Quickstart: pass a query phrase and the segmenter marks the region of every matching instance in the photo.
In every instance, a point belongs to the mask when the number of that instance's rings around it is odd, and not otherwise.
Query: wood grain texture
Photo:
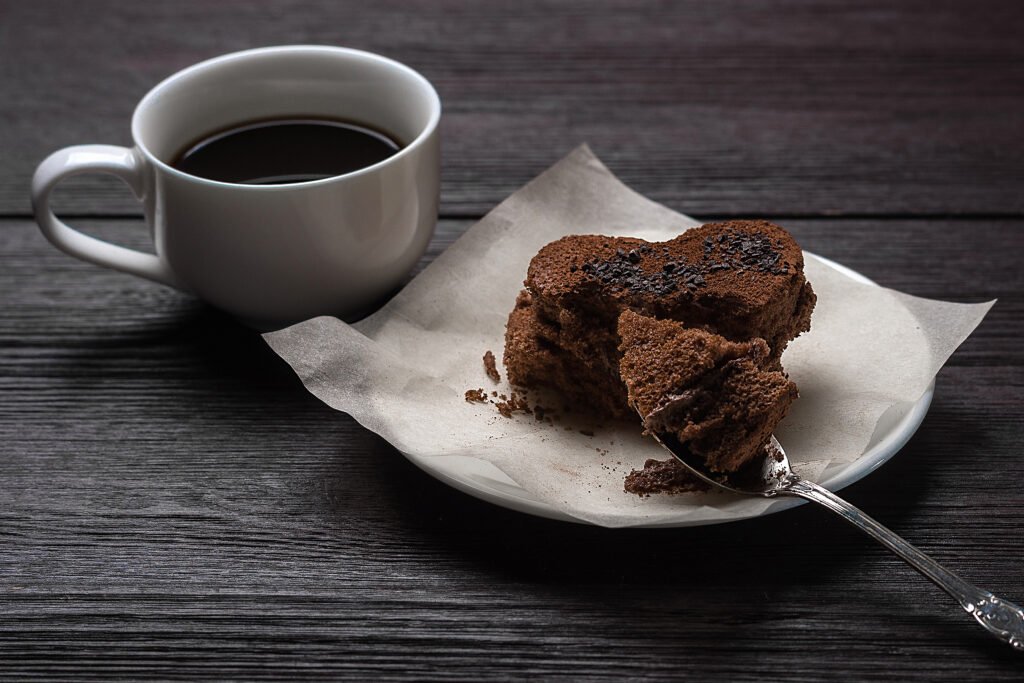
[[[849,681],[885,676],[921,682],[983,675],[992,680],[1019,680],[1021,659],[987,639],[939,592],[880,548],[818,510],[799,509],[764,520],[700,529],[610,531],[525,517],[456,493],[420,472],[383,441],[313,399],[255,334],[182,294],[72,260],[53,249],[27,220],[0,220],[0,316],[0,443],[4,443],[0,490],[0,674],[12,679],[140,677],[242,679],[305,678],[495,680],[542,678],[585,680],[654,679],[819,680],[825,672]],[[975,300],[1001,295],[1000,305],[940,375],[932,411],[907,448],[881,471],[846,490],[845,496],[961,574],[1008,597],[1024,597],[1024,577],[1014,569],[1023,555],[1024,461],[1019,457],[1024,391],[1024,361],[1018,348],[1024,276],[1016,266],[1024,221],[874,221],[834,220],[783,221],[807,247],[911,293]],[[83,221],[90,233],[141,247],[146,243],[140,220]],[[442,221],[424,265],[468,227],[471,221]]]
[[[443,214],[479,215],[581,142],[587,141],[618,175],[643,193],[685,212],[741,215],[753,212],[792,215],[893,213],[1021,215],[1024,147],[1024,44],[1018,39],[1024,8],[1019,1],[946,3],[924,0],[827,3],[801,0],[702,2],[560,2],[470,3],[454,0],[429,2],[216,2],[134,3],[37,0],[0,4],[0,148],[0,214],[27,214],[26,190],[32,170],[47,153],[62,146],[88,142],[129,143],[129,118],[137,100],[162,78],[201,59],[254,46],[294,43],[338,44],[382,52],[416,67],[435,83],[445,104]],[[135,214],[139,210],[116,180],[88,177],[67,182],[59,206],[74,213]]]
[[[445,103],[443,213],[422,269],[497,202],[583,140],[634,188],[678,210],[700,216],[774,216],[807,248],[910,294],[957,301],[1000,300],[983,324],[941,371],[929,417],[898,457],[842,494],[970,581],[1024,602],[1024,458],[1024,267],[1024,169],[1024,44],[1018,39],[1024,8],[1020,2],[625,2],[285,2],[0,2],[0,679],[447,680],[1021,680],[1024,660],[987,638],[951,601],[880,547],[818,510],[804,507],[765,519],[696,529],[612,531],[527,517],[482,503],[432,480],[379,438],[315,400],[254,333],[184,294],[76,261],[52,249],[28,218],[27,184],[35,164],[52,149],[79,142],[127,143],[131,107],[159,79],[197,60],[246,47],[300,42],[348,45],[389,54],[419,69],[436,84]],[[71,223],[107,240],[147,248],[139,210],[116,180],[82,177],[60,188],[56,205]]]
[[[1024,220],[856,220],[775,218],[808,250],[851,267],[884,286],[918,296],[970,303],[999,299],[983,324],[950,361],[955,364],[1024,364],[1024,352],[1019,343],[1019,322],[1024,316],[1024,275],[1020,254],[1024,252]],[[8,325],[0,326],[0,341],[17,347],[103,343],[113,332],[130,337],[175,332],[185,317],[204,315],[202,307],[192,299],[173,290],[80,262],[59,252],[47,243],[32,221],[21,219],[0,222],[0,252],[7,257],[0,275],[0,291],[8,292],[4,307]],[[71,219],[73,225],[94,236],[138,249],[150,248],[144,224],[139,218]],[[412,274],[417,273],[461,235],[474,221],[443,219],[423,259]]]

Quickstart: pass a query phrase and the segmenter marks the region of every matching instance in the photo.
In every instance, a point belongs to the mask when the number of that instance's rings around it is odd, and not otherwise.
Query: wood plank
[[[96,349],[112,355],[143,352],[147,344],[184,335],[186,344],[206,344],[207,327],[213,325],[234,344],[247,338],[247,331],[188,297],[171,289],[80,262],[58,251],[46,242],[30,220],[0,220],[0,251],[6,255],[4,269],[0,269],[1,343],[13,353],[29,354],[16,363],[48,363],[47,353],[59,350]],[[957,365],[1024,363],[1024,351],[1019,344],[1020,320],[1024,319],[1024,273],[1019,266],[1019,254],[1024,252],[1024,220],[833,220],[778,219],[806,249],[843,263],[881,284],[918,296],[965,302],[1000,300],[979,329],[950,360]],[[135,248],[147,249],[147,231],[139,219],[72,220],[88,233]],[[441,220],[417,273],[474,223],[469,220]]]
[[[776,2],[539,1],[497,3],[306,0],[138,3],[41,1],[0,4],[0,448],[0,680],[128,679],[581,680],[1020,680],[1020,657],[983,635],[951,601],[881,548],[817,509],[802,508],[761,520],[697,529],[611,531],[526,517],[470,498],[426,476],[382,440],[315,400],[254,333],[184,294],[73,260],[50,247],[26,217],[29,174],[48,150],[79,142],[125,143],[133,103],[162,77],[202,58],[257,45],[319,42],[371,49],[406,61],[434,80],[445,102],[444,215],[419,271],[497,202],[583,140],[639,191],[687,213],[710,216],[776,216],[806,248],[911,294],[960,301],[1001,300],[940,374],[932,408],[920,430],[892,461],[842,494],[968,579],[1024,604],[1024,578],[1014,564],[1024,555],[1021,441],[1024,380],[1023,170],[1024,47],[1019,36],[1024,6],[1015,0],[963,3],[781,0]],[[92,235],[143,248],[147,238],[136,207],[116,180],[91,178],[68,182],[56,204]]]
[[[481,214],[582,141],[588,141],[613,170],[642,192],[679,210],[701,214],[1021,214],[1024,144],[1019,110],[1024,92],[1024,46],[1018,37],[1024,6],[1016,1],[971,3],[803,2],[523,2],[494,6],[446,0],[429,4],[293,2],[265,6],[239,2],[150,4],[50,1],[3,5],[0,84],[0,145],[6,159],[0,170],[0,215],[28,214],[27,186],[33,168],[51,149],[82,142],[128,143],[128,121],[135,101],[162,77],[203,58],[258,45],[292,43],[340,44],[382,52],[411,64],[435,82],[445,102],[443,212],[451,216]],[[82,214],[136,214],[139,209],[115,180],[87,178],[68,182],[57,202],[61,210]]]
[[[14,679],[34,675],[263,677],[342,676],[405,680],[420,677],[474,680],[563,675],[585,678],[724,676],[732,680],[760,680],[766,670],[780,680],[813,680],[827,660],[838,675],[859,680],[882,668],[904,680],[981,676],[1014,681],[1020,664],[1012,653],[983,638],[962,612],[888,554],[818,510],[801,509],[768,519],[718,527],[664,531],[609,531],[524,517],[468,498],[428,478],[380,440],[308,397],[299,387],[267,386],[262,369],[213,363],[204,377],[169,379],[161,372],[126,377],[122,361],[107,361],[107,369],[57,359],[49,375],[6,388],[0,436],[6,447],[0,499],[0,671]],[[1024,552],[1020,533],[1024,503],[1011,483],[1024,477],[1019,451],[1019,411],[1024,369],[1018,368],[946,368],[931,415],[908,447],[882,470],[849,489],[845,495],[958,571],[995,590],[1020,598],[1024,584],[1011,563]],[[771,569],[751,577],[754,560]]]

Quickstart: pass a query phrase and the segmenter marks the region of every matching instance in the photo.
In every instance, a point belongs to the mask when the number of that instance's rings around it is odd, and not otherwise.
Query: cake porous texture
[[[627,308],[658,319],[673,320],[720,335],[731,342],[762,338],[769,348],[769,362],[777,365],[788,342],[809,327],[816,296],[803,275],[803,257],[800,248],[786,230],[766,221],[735,221],[702,225],[665,242],[653,243],[638,239],[585,235],[566,236],[543,247],[530,263],[524,285],[507,323],[504,363],[510,382],[524,386],[547,386],[604,417],[626,417],[631,414],[625,385],[619,376],[618,317]]]
[[[524,284],[508,320],[503,360],[510,383],[529,388],[546,388],[560,394],[568,404],[600,418],[641,418],[647,431],[671,431],[716,469],[727,472],[750,460],[762,448],[796,396],[796,386],[782,373],[781,356],[790,340],[808,330],[816,296],[804,276],[803,255],[797,242],[782,228],[765,220],[712,223],[691,229],[666,242],[649,242],[637,238],[574,234],[544,245],[531,261]]]
[[[773,431],[797,396],[797,386],[769,363],[770,351],[765,341],[760,338],[745,342],[731,342],[720,336],[700,329],[688,328],[678,322],[658,320],[626,310],[619,318],[618,330],[622,340],[620,374],[627,387],[629,404],[637,411],[647,432],[673,434],[684,447],[703,459],[712,471],[733,472],[761,454]]]

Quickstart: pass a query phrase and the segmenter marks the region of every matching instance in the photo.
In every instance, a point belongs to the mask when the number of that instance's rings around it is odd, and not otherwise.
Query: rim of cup
[[[362,50],[334,46],[301,44],[255,48],[226,54],[202,61],[185,68],[160,81],[139,102],[132,115],[131,130],[133,141],[148,161],[165,172],[190,181],[215,186],[238,188],[264,192],[278,190],[294,189],[327,184],[361,175],[371,173],[383,166],[396,162],[410,154],[432,135],[438,126],[441,113],[441,101],[433,85],[421,74],[405,64],[378,54]],[[181,171],[161,159],[148,148],[141,134],[141,118],[145,110],[168,88],[211,66],[246,59],[258,54],[263,55],[277,53],[303,53],[323,53],[335,56],[356,57],[376,62],[405,73],[419,83],[427,93],[431,110],[427,123],[415,138],[392,155],[374,164],[346,173],[324,178],[300,182],[253,185],[213,180]]]

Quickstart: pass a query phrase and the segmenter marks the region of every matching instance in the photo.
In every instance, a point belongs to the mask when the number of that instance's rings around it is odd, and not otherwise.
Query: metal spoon
[[[882,544],[950,595],[992,635],[1024,653],[1024,609],[967,582],[932,559],[906,541],[827,489],[794,473],[781,446],[773,435],[759,469],[756,462],[735,476],[711,472],[701,458],[695,456],[671,433],[654,433],[654,438],[690,471],[704,481],[732,492],[771,498],[778,496],[795,496],[822,505]]]

